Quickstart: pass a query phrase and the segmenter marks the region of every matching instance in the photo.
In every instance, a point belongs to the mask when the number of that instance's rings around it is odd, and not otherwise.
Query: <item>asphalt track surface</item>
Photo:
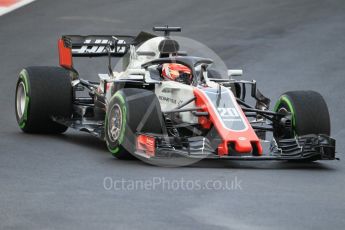
[[[345,79],[345,1],[304,0],[288,1],[267,0],[209,1],[118,1],[102,0],[96,1],[38,0],[33,3],[8,14],[0,17],[0,190],[0,229],[255,229],[342,229],[345,224],[345,165],[344,155]],[[183,26],[182,35],[202,42],[217,52],[230,68],[244,68],[246,79],[256,79],[263,92],[274,99],[287,90],[310,89],[321,92],[329,106],[332,122],[332,136],[337,139],[337,150],[342,161],[322,162],[304,164],[277,162],[245,162],[205,161],[188,167],[178,168],[165,168],[150,166],[139,161],[121,161],[112,158],[102,142],[88,135],[70,130],[62,136],[24,135],[17,126],[14,113],[14,95],[17,73],[26,65],[58,65],[56,41],[61,34],[134,34],[143,29],[149,31],[153,25],[165,25]],[[150,181],[158,177],[171,182],[182,178],[203,184],[210,180],[240,180],[240,188],[229,190],[193,190],[179,189],[175,191],[160,187],[150,191],[125,189],[107,191],[102,184],[105,177],[117,179]],[[105,64],[94,61],[98,64],[89,64],[83,68],[86,73],[106,72]]]

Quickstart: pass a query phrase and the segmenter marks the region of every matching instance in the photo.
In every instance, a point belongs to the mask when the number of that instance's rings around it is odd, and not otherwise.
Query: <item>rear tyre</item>
[[[16,87],[15,104],[16,117],[19,126],[25,133],[49,133],[56,134],[65,132],[67,127],[57,123],[52,120],[52,116],[71,117],[72,101],[72,89],[69,75],[69,71],[59,67],[27,67],[20,72]]]
[[[121,159],[132,159],[134,152],[136,149],[136,134],[141,132],[144,133],[149,133],[162,134],[162,114],[159,102],[156,96],[153,92],[147,90],[132,88],[126,88],[120,90],[115,93],[109,102],[105,118],[105,137],[108,148],[114,157]]]

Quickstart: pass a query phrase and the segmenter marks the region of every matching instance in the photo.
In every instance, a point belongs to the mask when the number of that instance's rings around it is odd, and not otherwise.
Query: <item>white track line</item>
[[[32,2],[36,0],[21,0],[16,3],[8,7],[0,7],[0,16],[1,16],[14,10],[19,8]]]

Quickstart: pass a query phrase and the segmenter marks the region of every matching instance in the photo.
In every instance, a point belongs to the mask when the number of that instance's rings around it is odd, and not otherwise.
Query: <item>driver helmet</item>
[[[191,84],[192,78],[192,73],[190,68],[184,65],[175,63],[166,63],[161,65],[161,74],[165,81],[166,80],[170,80],[179,82],[187,84]]]

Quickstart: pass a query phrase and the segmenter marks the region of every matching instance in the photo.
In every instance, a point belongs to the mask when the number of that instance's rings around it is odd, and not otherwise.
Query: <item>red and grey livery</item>
[[[269,110],[271,101],[257,89],[255,81],[238,80],[233,78],[242,74],[241,70],[228,70],[226,75],[214,67],[214,61],[206,57],[198,57],[181,50],[178,42],[170,37],[170,33],[182,31],[180,27],[167,27],[154,27],[154,31],[163,31],[165,36],[157,36],[151,33],[141,32],[138,36],[110,35],[67,35],[58,40],[60,67],[27,67],[20,74],[16,90],[16,113],[18,124],[23,131],[30,133],[41,132],[60,133],[66,131],[68,127],[88,132],[104,140],[107,144],[109,150],[116,158],[128,158],[136,156],[142,159],[159,159],[179,157],[201,159],[205,158],[239,160],[289,160],[300,161],[331,160],[335,159],[335,140],[330,137],[330,121],[327,105],[319,93],[312,91],[290,91],[281,95],[273,110]],[[91,82],[80,77],[73,64],[73,57],[90,57],[108,56],[108,74],[99,74],[99,82]],[[163,78],[162,67],[172,65],[180,67],[173,72],[177,75],[179,69],[184,71],[188,83],[178,80],[178,75],[168,80]],[[113,57],[122,58],[122,67],[114,70],[111,62]],[[247,88],[250,88],[250,95],[254,100],[254,106],[246,102]],[[268,141],[272,144],[269,150],[263,150],[262,143]],[[88,91],[88,97],[81,91]],[[267,132],[272,133],[268,139]]]

